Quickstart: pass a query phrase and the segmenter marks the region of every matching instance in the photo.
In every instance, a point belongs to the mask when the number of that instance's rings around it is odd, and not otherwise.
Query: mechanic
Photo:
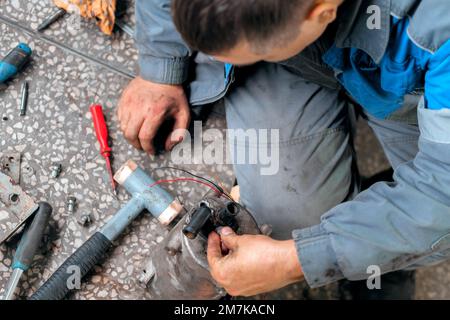
[[[174,129],[186,129],[190,121],[190,109],[224,98],[228,128],[280,129],[280,171],[275,175],[263,177],[255,164],[234,164],[234,170],[240,186],[241,201],[255,216],[258,222],[273,225],[273,237],[237,235],[227,228],[209,236],[208,259],[213,277],[232,295],[248,296],[270,291],[304,279],[313,288],[344,279],[355,281],[368,278],[367,268],[378,266],[383,274],[393,274],[444,261],[450,257],[450,81],[450,3],[446,0],[423,1],[417,0],[263,0],[253,1],[231,0],[137,0],[137,42],[139,50],[140,77],[131,82],[124,92],[118,110],[121,130],[133,146],[154,154],[154,139],[161,124],[168,119],[174,119]],[[359,105],[380,142],[394,170],[394,182],[381,182],[360,193],[352,143],[355,105]],[[180,136],[166,139],[166,149],[170,150],[184,138]],[[398,283],[397,290],[408,286],[405,280]],[[391,297],[412,298],[411,290],[406,294]],[[222,253],[221,242],[230,252]]]

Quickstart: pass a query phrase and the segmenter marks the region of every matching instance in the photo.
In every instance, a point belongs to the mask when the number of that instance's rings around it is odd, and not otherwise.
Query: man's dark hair
[[[294,22],[300,24],[307,14],[316,0],[172,0],[172,7],[174,23],[188,45],[194,50],[210,54],[218,54],[233,48],[242,40],[246,40],[259,51],[270,45],[282,45],[298,35],[299,30],[292,26]]]

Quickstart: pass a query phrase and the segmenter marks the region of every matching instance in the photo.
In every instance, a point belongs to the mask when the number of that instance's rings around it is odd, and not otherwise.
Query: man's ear
[[[329,24],[333,22],[336,18],[338,9],[340,3],[337,1],[329,1],[325,0],[315,4],[315,5],[310,12],[306,19],[306,20],[315,21],[321,24]]]

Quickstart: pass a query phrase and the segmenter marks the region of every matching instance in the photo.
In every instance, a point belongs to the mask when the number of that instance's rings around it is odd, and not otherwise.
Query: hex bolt
[[[67,209],[69,213],[73,213],[75,210],[76,202],[76,198],[74,196],[70,196],[69,198],[68,196],[67,203]]]
[[[51,167],[51,177],[56,179],[57,178],[58,178],[61,173],[62,169],[62,165],[58,163],[54,163]]]

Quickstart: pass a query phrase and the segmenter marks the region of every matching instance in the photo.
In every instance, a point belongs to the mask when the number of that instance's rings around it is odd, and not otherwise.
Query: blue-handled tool
[[[67,284],[71,275],[70,268],[78,267],[79,273],[82,278],[87,275],[92,268],[103,259],[108,250],[112,247],[113,243],[134,219],[142,212],[146,210],[159,220],[160,223],[167,226],[182,212],[183,208],[178,200],[174,199],[170,194],[158,185],[154,185],[155,181],[142,169],[133,161],[130,160],[119,169],[114,177],[117,182],[124,187],[132,196],[128,203],[119,210],[100,230],[95,233],[61,265],[51,277],[45,282],[41,288],[30,297],[31,300],[62,300],[72,289]]]
[[[34,215],[32,222],[26,227],[18,247],[15,254],[12,266],[13,272],[11,277],[5,294],[3,298],[5,300],[13,300],[15,290],[23,273],[28,270],[33,260],[35,254],[40,244],[52,211],[52,207],[46,202],[39,203],[39,207]]]
[[[27,44],[23,43],[19,43],[19,45],[17,46],[8,53],[3,60],[0,61],[0,90],[4,89],[7,87],[5,83],[19,72],[30,59],[32,52],[31,48]]]

